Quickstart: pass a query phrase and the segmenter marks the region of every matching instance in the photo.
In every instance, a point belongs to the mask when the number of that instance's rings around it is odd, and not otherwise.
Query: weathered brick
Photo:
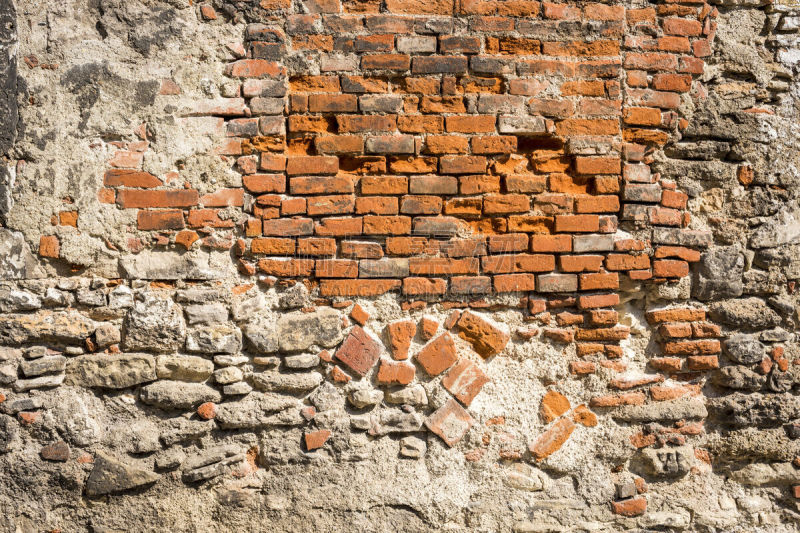
[[[138,212],[137,219],[137,229],[146,231],[151,230],[158,230],[181,229],[184,227],[184,221],[183,212],[178,210],[143,210]]]
[[[198,204],[199,198],[197,191],[188,189],[184,190],[141,190],[125,189],[117,192],[116,200],[119,205],[124,208],[158,208],[181,207],[190,207]]]

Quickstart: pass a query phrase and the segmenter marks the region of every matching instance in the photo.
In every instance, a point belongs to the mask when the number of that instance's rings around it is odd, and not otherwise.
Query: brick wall
[[[542,509],[506,490],[545,491],[583,519],[553,512],[565,529],[600,522],[613,529],[690,527],[673,516],[673,503],[703,484],[709,501],[724,493],[715,454],[740,461],[741,434],[727,442],[723,424],[752,416],[769,431],[779,418],[800,435],[790,398],[745,412],[746,399],[711,388],[788,393],[800,352],[792,349],[790,303],[795,278],[776,271],[780,253],[729,251],[736,239],[718,229],[733,220],[714,214],[718,174],[736,187],[763,186],[763,195],[786,192],[747,162],[766,147],[740,146],[703,122],[704,107],[728,109],[714,97],[748,84],[711,62],[718,20],[734,10],[697,1],[552,3],[529,0],[268,0],[230,3],[216,0],[186,9],[201,44],[180,56],[158,57],[144,71],[158,79],[151,103],[105,130],[105,115],[85,148],[104,161],[99,187],[74,195],[56,188],[43,204],[49,226],[33,229],[44,274],[17,274],[20,284],[0,284],[0,365],[0,420],[24,436],[43,460],[88,465],[78,491],[87,499],[155,484],[166,498],[199,497],[223,483],[228,501],[245,502],[241,492],[257,486],[282,488],[286,477],[340,476],[352,463],[380,470],[367,485],[383,488],[386,468],[403,473],[408,494],[433,494],[423,509],[438,508],[439,491],[417,490],[419,473],[409,474],[404,461],[424,458],[470,477],[499,476],[500,484],[478,480],[469,490],[489,492],[531,512],[502,518],[465,501],[453,506],[471,517],[421,518],[433,531],[457,522],[468,530],[552,530],[530,518]],[[98,420],[113,425],[123,403],[128,424],[158,438],[88,441],[57,425],[61,402],[80,414],[88,410],[62,396],[74,392]],[[776,113],[780,82],[772,80],[771,95],[744,95],[739,122]],[[761,485],[786,484],[790,445],[769,456],[784,461]],[[58,71],[58,61],[24,55],[30,72]],[[719,302],[764,292],[781,317],[763,302]],[[80,258],[90,234],[107,248]],[[109,255],[114,263],[99,274],[91,268]],[[731,525],[705,514],[696,524]],[[744,264],[765,269],[747,279]],[[27,164],[21,157],[15,172],[24,177]],[[733,315],[749,309],[748,324]],[[177,157],[186,144],[197,152]],[[751,475],[735,474],[744,486]]]

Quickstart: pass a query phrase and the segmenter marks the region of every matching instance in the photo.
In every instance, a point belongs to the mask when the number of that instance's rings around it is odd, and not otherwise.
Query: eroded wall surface
[[[24,2],[0,6],[0,154],[0,522],[7,531],[565,531],[798,531],[800,487],[800,350],[796,341],[798,253],[798,5],[750,0],[549,3],[530,0],[337,0]]]

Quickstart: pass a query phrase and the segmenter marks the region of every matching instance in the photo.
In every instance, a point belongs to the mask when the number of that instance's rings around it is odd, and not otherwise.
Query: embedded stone
[[[220,392],[209,386],[201,383],[197,383],[163,380],[145,386],[140,390],[139,397],[143,403],[167,410],[189,410],[204,402],[218,402],[222,399]]]
[[[423,422],[422,416],[418,413],[407,413],[397,409],[383,409],[376,412],[370,413],[366,415],[359,415],[351,416],[351,426],[355,429],[365,430],[371,435],[376,436],[380,436],[397,433],[410,433],[419,431],[421,429]]]
[[[719,386],[732,389],[756,391],[764,387],[767,381],[767,377],[742,366],[729,366],[717,370],[712,377],[712,382]]]
[[[204,324],[215,324],[227,322],[228,318],[228,310],[222,303],[211,303],[209,304],[201,304],[191,305],[184,307],[184,312],[189,325]]]
[[[416,459],[418,459],[425,455],[427,448],[426,442],[422,439],[412,436],[402,437],[400,441],[400,449],[399,453],[401,457]]]
[[[397,404],[417,406],[423,406],[428,404],[428,399],[427,394],[423,386],[419,384],[390,391],[385,393],[385,402],[392,404]]]
[[[121,333],[119,328],[113,324],[104,323],[99,325],[94,332],[95,342],[99,348],[105,348],[121,341]]]
[[[274,323],[263,317],[259,317],[250,321],[244,326],[243,331],[244,336],[250,346],[257,351],[261,353],[276,353],[279,349],[279,331],[274,327]]]
[[[69,460],[70,456],[70,447],[65,441],[59,441],[46,446],[45,446],[40,450],[40,454],[43,459],[58,462],[65,462]]]
[[[56,375],[46,375],[28,379],[19,379],[14,384],[14,392],[23,392],[35,389],[56,387],[62,384],[65,378],[64,374],[58,374]]]
[[[214,379],[216,383],[224,385],[230,384],[241,381],[243,378],[243,374],[241,370],[234,366],[230,366],[219,369],[214,372]]]
[[[155,360],[150,354],[99,354],[83,355],[70,360],[67,366],[67,384],[90,388],[102,388],[121,389],[152,381],[157,378]]]
[[[381,352],[381,346],[379,342],[359,326],[354,326],[345,340],[335,353],[336,358],[341,361],[348,367],[355,372],[363,376],[376,364]]]
[[[152,484],[158,480],[160,476],[150,471],[121,462],[102,451],[97,451],[94,462],[94,466],[87,480],[85,489],[86,493],[90,497],[117,493]]]
[[[214,363],[207,359],[201,357],[175,354],[176,355],[159,355],[156,361],[156,373],[159,379],[165,379],[181,381],[200,382],[204,381],[210,377],[214,370]]]
[[[464,436],[474,423],[474,419],[471,416],[459,403],[452,399],[450,399],[441,407],[434,412],[425,420],[425,424],[428,429],[437,435],[450,447],[456,445]]]
[[[0,228],[0,279],[8,280],[29,279],[42,277],[43,273],[38,261],[32,253],[23,233],[4,228]]]
[[[361,409],[379,404],[384,399],[384,392],[376,389],[357,389],[352,391],[348,395],[348,401],[355,407]]]
[[[478,354],[485,358],[498,354],[504,349],[510,338],[509,334],[482,317],[470,311],[465,311],[461,316],[457,323],[459,330],[459,336],[471,343]]]
[[[697,271],[697,279],[693,286],[693,290],[697,298],[702,301],[717,300],[741,296],[743,292],[742,276],[745,264],[744,257],[740,249],[735,246],[717,248],[703,253]]]
[[[183,347],[186,331],[185,323],[181,309],[170,300],[149,296],[144,301],[136,302],[126,316],[125,327],[126,334],[122,345],[123,349],[131,351],[149,351],[161,353],[173,352]]]
[[[457,361],[458,357],[456,353],[454,341],[449,333],[445,332],[427,344],[417,353],[415,357],[417,361],[425,370],[430,376],[437,376],[452,366]]]
[[[310,313],[296,312],[285,314],[278,319],[277,326],[273,325],[268,326],[277,330],[280,350],[286,352],[303,351],[314,345],[331,348],[340,343],[343,337],[341,313],[331,308],[323,307]]]
[[[323,376],[319,372],[297,373],[262,372],[251,374],[252,383],[257,389],[268,392],[307,393],[319,386],[323,379]]]
[[[764,329],[774,327],[781,323],[781,317],[762,300],[758,298],[752,297],[750,298],[725,300],[711,304],[710,311],[711,318],[716,322],[747,329]]]
[[[67,358],[60,355],[21,361],[19,366],[23,374],[27,377],[33,377],[51,373],[63,372],[66,368]]]
[[[14,419],[9,416],[4,415],[0,415],[0,453],[6,453],[14,449],[18,441],[19,435],[19,423]]]
[[[752,364],[761,361],[766,353],[766,347],[753,336],[745,334],[735,334],[722,343],[727,355],[734,361],[743,364]]]
[[[689,471],[694,463],[694,449],[690,446],[679,446],[681,447],[647,448],[642,449],[639,453],[639,460],[646,473],[650,475],[662,477],[676,477],[686,475]]]
[[[27,291],[17,290],[0,290],[0,312],[5,313],[12,313],[35,310],[42,308],[42,303],[40,297]]]
[[[242,346],[242,334],[238,327],[228,324],[214,324],[203,326],[196,326],[188,330],[186,341],[186,347],[187,351],[210,354],[215,354],[220,353],[227,354],[231,354],[239,352]]]
[[[222,276],[222,270],[212,265],[212,255],[204,252],[196,252],[189,254],[182,254],[165,251],[144,251],[137,254],[124,257],[119,262],[124,275],[128,279],[163,280],[207,280],[216,279]]]
[[[93,333],[96,327],[96,323],[76,310],[50,311],[41,310],[31,314],[0,313],[0,343],[11,345],[21,345],[39,342],[53,341],[68,344],[81,344]]]
[[[300,404],[297,399],[277,394],[253,392],[239,401],[222,403],[216,405],[215,423],[224,429],[254,429],[277,426],[299,425],[305,421],[300,415]]]

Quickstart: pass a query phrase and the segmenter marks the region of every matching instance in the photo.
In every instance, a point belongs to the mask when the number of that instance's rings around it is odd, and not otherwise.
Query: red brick
[[[124,208],[157,208],[180,207],[187,207],[197,205],[199,198],[197,191],[189,189],[185,190],[135,190],[125,189],[117,192],[117,203]]]
[[[304,433],[304,442],[308,451],[312,451],[323,447],[331,435],[331,431],[326,429],[323,429],[311,432]]]
[[[415,367],[410,364],[402,362],[395,362],[383,360],[380,364],[376,380],[379,384],[386,385],[406,385],[412,382],[415,376]]]
[[[403,278],[403,294],[414,296],[421,296],[438,295],[446,293],[447,289],[447,281],[443,279],[412,277]]]
[[[366,332],[359,326],[354,326],[345,340],[335,353],[335,357],[342,362],[349,368],[360,375],[363,376],[374,366],[380,356],[381,346],[379,342]]]
[[[653,274],[658,277],[676,277],[678,278],[687,276],[689,272],[688,263],[684,261],[676,260],[657,260],[653,262]]]
[[[445,376],[442,381],[442,385],[458,400],[465,406],[469,406],[485,384],[490,381],[478,365],[465,358],[461,358],[450,370]]]
[[[377,296],[399,288],[401,283],[400,280],[378,279],[367,279],[363,280],[321,280],[320,285],[320,296],[366,297]]]
[[[147,188],[157,187],[163,185],[162,181],[150,173],[137,170],[123,169],[108,169],[104,176],[104,185],[111,187],[124,187]]]
[[[137,219],[137,226],[139,230],[147,231],[150,230],[159,230],[182,229],[184,226],[183,212],[178,210],[168,210],[160,211],[144,210],[138,212]]]
[[[654,76],[651,84],[652,88],[662,91],[687,92],[691,89],[692,80],[692,76],[687,74],[679,74],[663,73]]]
[[[309,259],[287,259],[282,258],[278,259],[261,259],[258,263],[258,269],[269,275],[280,277],[307,277],[312,274],[314,267],[314,261]]]
[[[453,115],[445,117],[446,129],[447,132],[456,133],[479,133],[494,132],[496,119],[495,115],[466,115],[462,116]]]
[[[332,156],[293,156],[288,159],[286,171],[288,175],[313,174],[336,174],[339,169],[339,158]]]
[[[650,267],[650,258],[645,254],[634,255],[632,254],[608,254],[605,265],[608,270],[616,271],[625,270],[631,270],[646,269]]]
[[[571,418],[565,417],[555,422],[552,426],[535,440],[529,447],[531,454],[536,461],[541,461],[557,451],[567,441],[575,427],[575,425]]]
[[[491,279],[486,276],[457,276],[450,279],[450,292],[454,294],[467,295],[473,295],[486,294],[491,292]]]
[[[363,217],[363,233],[367,235],[396,235],[409,234],[411,231],[411,218],[404,216],[375,216],[369,215]]]
[[[226,75],[233,77],[247,78],[278,77],[285,74],[286,68],[275,62],[259,59],[242,59],[228,64],[225,70]]]
[[[405,54],[375,54],[373,55],[366,55],[362,57],[361,63],[362,69],[389,70],[398,71],[409,70],[411,63],[411,58]]]
[[[325,218],[314,222],[313,230],[317,235],[330,236],[349,236],[360,235],[362,232],[362,227],[363,223],[362,218]]]
[[[665,322],[688,322],[701,321],[706,319],[706,314],[705,310],[696,308],[673,308],[654,311],[648,311],[645,316],[649,324],[655,324]]]
[[[596,215],[557,215],[555,218],[555,224],[554,228],[556,232],[597,232],[599,228],[599,217]]]
[[[339,259],[326,259],[315,261],[315,275],[319,278],[357,278],[359,273],[358,262],[353,260]]]
[[[485,157],[481,156],[462,156],[448,155],[440,158],[440,172],[444,174],[476,174],[485,172],[487,167],[487,162]]]
[[[470,311],[465,311],[459,319],[457,326],[459,329],[459,337],[471,343],[478,354],[485,358],[499,354],[506,346],[510,338],[508,334],[487,320],[476,314]]]
[[[309,235],[313,233],[313,223],[311,219],[303,218],[297,219],[287,219],[263,220],[263,234],[267,236],[278,236],[283,237],[290,236]]]
[[[450,448],[459,442],[474,423],[474,421],[467,411],[458,404],[454,399],[450,399],[443,406],[438,409],[427,418],[424,423],[429,430],[439,436]]]
[[[531,254],[513,254],[509,255],[503,255],[489,256],[482,258],[482,267],[484,272],[491,273],[532,272],[548,272],[554,270],[555,266],[555,258],[553,255]]]
[[[664,343],[662,347],[664,353],[668,355],[706,355],[717,354],[721,352],[720,342],[716,339],[710,340],[696,340],[672,341]]]
[[[647,501],[644,497],[638,496],[630,499],[612,502],[612,509],[615,515],[616,514],[628,517],[633,517],[643,515],[646,511],[647,505]]]
[[[527,234],[520,233],[515,234],[497,235],[488,235],[488,241],[489,251],[493,253],[501,253],[527,251],[529,239]],[[531,250],[534,251],[554,251],[552,250]]]
[[[540,2],[533,0],[506,0],[502,1],[488,0],[462,0],[459,4],[458,9],[458,13],[469,15],[500,15],[516,17],[535,17],[541,10]]]
[[[687,357],[687,365],[690,370],[702,371],[715,369],[719,367],[718,357],[715,355],[710,355],[704,356],[695,355]]]
[[[408,352],[410,347],[411,341],[416,334],[417,327],[413,320],[403,320],[396,322],[390,323],[386,328],[387,335],[393,358],[397,360],[404,360],[408,358]]]
[[[619,295],[615,293],[613,294],[583,295],[578,298],[578,307],[581,309],[585,309],[615,306],[619,304]]]
[[[278,238],[266,237],[264,238],[256,238],[251,241],[250,248],[251,253],[255,254],[276,255],[294,255],[295,251],[295,243],[294,239],[288,238]]]
[[[597,272],[603,267],[604,256],[600,255],[561,255],[559,258],[559,269],[563,272]]]
[[[286,192],[286,177],[280,174],[253,174],[251,175],[246,175],[242,178],[244,187],[249,191],[257,194],[266,193],[282,193]]]
[[[376,194],[380,195],[399,194],[404,194],[408,193],[408,177],[382,176],[380,177],[366,176],[360,179],[361,190],[362,194]]]
[[[688,36],[688,37],[701,35],[702,31],[702,26],[701,22],[694,20],[671,17],[663,20],[663,24],[664,32],[669,35]]]
[[[580,290],[590,290],[613,289],[617,289],[619,286],[619,279],[617,273],[594,273],[590,274],[579,274],[579,280]]]
[[[430,376],[437,376],[449,368],[457,361],[458,357],[456,353],[454,341],[449,333],[445,332],[427,344],[417,353],[415,357],[417,361]]]
[[[510,292],[532,291],[535,290],[535,276],[531,274],[507,274],[503,275],[497,275],[493,277],[494,290],[499,293]]]
[[[572,237],[569,235],[530,235],[530,247],[532,252],[570,252],[572,249]]]
[[[41,257],[58,258],[60,254],[60,242],[57,236],[41,236],[39,244],[39,254]]]

